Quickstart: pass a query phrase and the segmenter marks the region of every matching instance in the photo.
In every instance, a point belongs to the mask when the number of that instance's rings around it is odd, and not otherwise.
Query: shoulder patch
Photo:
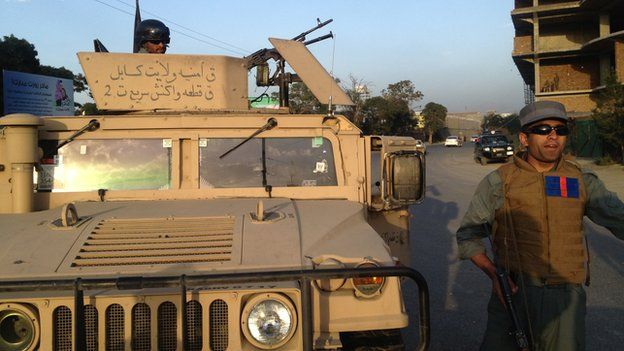
[[[566,177],[556,176],[546,176],[545,179],[546,195],[549,196],[554,197],[575,198],[579,198],[579,179],[577,178]]]

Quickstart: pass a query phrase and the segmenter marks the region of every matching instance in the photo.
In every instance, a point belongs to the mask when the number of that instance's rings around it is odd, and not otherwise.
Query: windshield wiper
[[[270,199],[272,196],[272,185],[269,185],[267,181],[267,177],[266,156],[266,139],[262,137],[262,184],[265,190],[268,194]]]
[[[56,148],[57,150],[69,143],[71,142],[77,137],[87,132],[95,131],[95,130],[99,129],[100,125],[100,124],[96,119],[92,119],[89,123],[73,134],[68,138],[59,144]]]
[[[269,118],[269,120],[261,127],[251,135],[247,138],[221,155],[219,158],[220,159],[224,158],[226,156],[230,153],[238,148],[256,136],[265,131],[270,130],[277,126],[277,120],[274,118]]]

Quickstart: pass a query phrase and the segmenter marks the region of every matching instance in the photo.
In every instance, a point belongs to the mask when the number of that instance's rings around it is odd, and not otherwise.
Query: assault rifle
[[[490,229],[488,223],[484,223],[484,229],[492,247],[493,257],[493,262],[496,268],[496,274],[497,280],[501,289],[506,310],[512,323],[512,329],[510,333],[513,337],[518,348],[523,351],[529,351],[529,342],[519,319],[517,311],[513,303],[511,286],[510,286],[507,273],[500,263],[498,257],[496,247],[495,247],[490,235]]]

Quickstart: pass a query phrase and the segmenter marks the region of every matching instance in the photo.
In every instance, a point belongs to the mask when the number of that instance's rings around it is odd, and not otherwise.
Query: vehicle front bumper
[[[484,152],[482,153],[483,157],[485,157],[489,159],[506,159],[512,156],[513,156],[513,151],[502,150],[504,151],[500,151],[492,152],[493,151],[488,152]]]
[[[307,351],[314,349],[314,337],[312,307],[312,281],[322,279],[345,279],[375,276],[386,277],[406,277],[417,283],[419,296],[419,343],[418,350],[428,350],[430,337],[429,320],[429,293],[427,283],[423,276],[417,271],[407,267],[377,267],[373,268],[352,268],[272,271],[266,272],[224,273],[193,275],[146,277],[96,278],[53,280],[7,281],[0,282],[0,293],[25,292],[48,292],[73,290],[74,301],[73,312],[73,342],[76,350],[87,350],[84,290],[128,290],[179,288],[180,306],[182,306],[177,317],[181,322],[183,350],[187,350],[188,323],[186,310],[188,289],[204,288],[209,289],[214,286],[234,284],[245,284],[279,282],[296,282],[301,291],[297,295],[301,300],[296,302],[301,308],[300,314],[302,349]]]

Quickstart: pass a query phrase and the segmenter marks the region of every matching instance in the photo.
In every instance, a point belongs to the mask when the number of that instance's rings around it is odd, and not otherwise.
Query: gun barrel
[[[298,35],[291,39],[297,41],[301,41],[305,40],[305,36],[310,33],[319,29],[332,22],[333,20],[334,19],[330,19],[326,21],[318,24],[315,27],[308,30]]]
[[[317,38],[306,41],[304,43],[306,46],[329,38],[333,38],[333,34],[331,31],[330,33]]]

